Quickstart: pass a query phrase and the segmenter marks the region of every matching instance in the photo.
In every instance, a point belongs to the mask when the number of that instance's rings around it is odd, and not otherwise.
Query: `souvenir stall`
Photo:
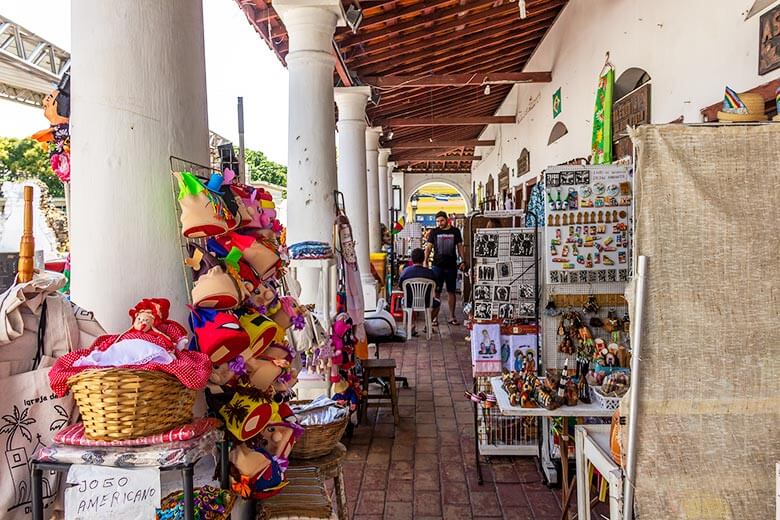
[[[502,416],[496,406],[495,395],[490,386],[489,378],[499,374],[505,369],[520,368],[525,362],[535,366],[539,358],[538,309],[540,282],[540,262],[538,229],[534,227],[514,227],[526,220],[521,211],[476,213],[470,217],[466,226],[471,232],[466,250],[470,258],[471,272],[470,302],[466,305],[466,312],[471,315],[470,326],[473,389],[465,394],[474,402],[477,470],[481,477],[480,456],[537,455],[538,421],[533,418],[519,418]]]
[[[161,519],[227,518],[238,498],[245,499],[255,515],[288,487],[297,485],[296,458],[306,460],[334,450],[349,418],[349,408],[336,400],[353,401],[348,369],[354,361],[355,328],[347,315],[337,316],[322,350],[305,357],[312,369],[328,377],[343,394],[312,403],[291,401],[302,358],[287,332],[303,330],[312,319],[290,294],[285,276],[287,257],[283,228],[277,220],[271,195],[259,188],[238,184],[230,170],[220,172],[172,157],[173,191],[181,224],[184,278],[191,291],[189,329],[169,319],[170,303],[165,298],[149,297],[129,309],[129,329],[71,344],[47,372],[54,401],[72,404],[55,406],[57,428],[45,446],[39,446],[32,461],[32,497],[27,497],[35,519],[43,520],[44,510],[57,495],[56,474],[67,472],[64,506],[67,511],[102,518],[112,514]],[[218,483],[203,475],[204,461],[216,461]],[[322,254],[321,247],[297,247],[309,254]],[[333,510],[322,483],[323,509]],[[178,473],[181,477],[160,478],[160,472]],[[18,411],[24,427],[29,420]]]
[[[563,504],[567,503],[574,484],[569,477],[569,459],[574,457],[574,424],[613,416],[621,397],[628,391],[630,378],[629,312],[623,295],[629,278],[633,188],[630,170],[626,167],[604,166],[549,167],[544,173],[545,211],[525,215],[532,222],[542,213],[543,230],[535,235],[535,228],[502,229],[494,219],[490,228],[474,228],[473,233],[472,349],[475,374],[491,374],[487,388],[471,397],[482,405],[482,418],[477,418],[479,439],[489,416],[507,422],[538,425],[538,434],[533,443],[510,454],[539,456],[548,483],[562,482]],[[514,281],[505,292],[501,281],[527,274],[529,263],[516,265],[517,254],[538,258],[538,276],[545,283]],[[527,318],[525,335],[501,336],[509,330],[492,321],[508,317]],[[479,445],[481,454],[490,454],[490,447]],[[520,297],[514,306],[504,300]],[[532,297],[526,304],[521,297]]]

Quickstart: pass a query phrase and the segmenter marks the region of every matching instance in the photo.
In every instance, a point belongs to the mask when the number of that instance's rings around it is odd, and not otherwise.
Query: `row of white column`
[[[72,212],[71,217],[72,297],[84,307],[93,310],[108,331],[127,328],[127,309],[144,297],[169,297],[173,319],[186,320],[187,295],[179,243],[180,231],[173,207],[168,159],[173,154],[202,164],[208,162],[208,135],[202,5],[188,0],[140,0],[121,6],[87,0],[72,0],[73,63],[72,130]],[[309,240],[332,242],[334,217],[334,189],[344,191],[347,214],[353,227],[360,269],[365,283],[371,285],[369,254],[381,250],[380,221],[388,225],[389,184],[387,162],[389,151],[377,148],[382,128],[366,128],[365,109],[370,93],[368,87],[338,88],[334,96],[332,40],[336,27],[346,24],[341,0],[272,0],[286,27],[290,43],[286,60],[289,73],[288,244]],[[299,271],[303,302],[319,302],[317,272]],[[339,152],[337,169],[334,124],[334,97],[339,110]],[[142,42],[135,36],[146,34]]]
[[[337,189],[343,193],[346,213],[351,222],[356,253],[366,296],[370,299],[376,292],[376,285],[370,272],[370,254],[382,250],[380,223],[389,224],[388,209],[390,182],[388,174],[389,150],[378,148],[382,127],[366,127],[366,107],[371,94],[370,86],[332,88],[335,61],[332,52],[332,38],[336,27],[344,25],[344,13],[340,0],[274,0],[273,5],[285,24],[289,40],[289,53],[286,58],[289,73],[288,226],[288,244],[309,240],[330,241],[334,211],[333,192]],[[308,287],[317,287],[313,280],[299,274],[303,302],[314,301],[316,296]],[[338,108],[338,166],[335,160],[336,146],[333,129],[334,101]]]

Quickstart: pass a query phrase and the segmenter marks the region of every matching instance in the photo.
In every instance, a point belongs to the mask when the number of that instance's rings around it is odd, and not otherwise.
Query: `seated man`
[[[436,282],[436,277],[433,270],[424,266],[425,256],[424,249],[417,248],[411,251],[411,258],[412,264],[404,269],[401,274],[399,280],[399,286],[403,287],[403,281],[414,278],[424,278]],[[432,321],[434,326],[438,325],[437,317],[440,305],[440,300],[434,297],[432,309]],[[412,296],[404,294],[405,298]],[[412,315],[412,320],[415,318]]]

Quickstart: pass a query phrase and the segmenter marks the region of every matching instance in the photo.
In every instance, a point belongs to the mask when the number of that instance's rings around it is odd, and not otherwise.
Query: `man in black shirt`
[[[457,269],[465,269],[465,263],[457,261],[464,258],[463,242],[460,230],[450,225],[448,217],[443,210],[436,214],[436,227],[429,232],[428,240],[425,246],[426,264],[430,262],[432,252],[433,254],[432,269],[437,278],[436,285],[436,297],[440,297],[443,285],[446,285],[449,309],[451,318],[448,323],[454,325],[460,325],[455,316]]]

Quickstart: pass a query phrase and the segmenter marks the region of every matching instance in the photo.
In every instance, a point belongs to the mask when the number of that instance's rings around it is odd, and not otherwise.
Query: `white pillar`
[[[208,164],[209,157],[202,3],[185,0],[141,0],[130,2],[100,2],[92,0],[71,0],[72,39],[72,157],[71,208],[72,299],[93,312],[107,331],[118,332],[129,328],[128,309],[144,297],[164,297],[171,301],[171,318],[184,322],[188,302],[180,243],[180,224],[176,215],[168,156],[175,155],[193,162]]]
[[[344,25],[344,13],[339,0],[273,0],[273,6],[283,21],[288,34],[289,50],[286,59],[289,76],[288,177],[288,219],[287,244],[311,240],[332,243],[333,223],[335,218],[333,192],[337,187],[335,143],[332,39],[337,25]],[[313,269],[298,269],[298,280],[301,285],[300,300],[304,303],[318,303],[318,279]]]
[[[381,148],[378,156],[379,196],[380,222],[387,226],[388,224],[389,195],[388,188],[388,159],[392,150],[385,148]]]
[[[335,99],[338,109],[338,186],[344,197],[347,216],[350,220],[359,267],[364,286],[376,286],[370,270],[369,230],[367,192],[366,159],[366,131],[365,108],[371,93],[370,87],[335,87]]]
[[[379,196],[379,185],[378,162],[379,156],[378,147],[379,137],[382,131],[381,127],[374,127],[366,129],[366,162],[368,213],[369,239],[369,246],[372,253],[381,251],[380,217]]]

